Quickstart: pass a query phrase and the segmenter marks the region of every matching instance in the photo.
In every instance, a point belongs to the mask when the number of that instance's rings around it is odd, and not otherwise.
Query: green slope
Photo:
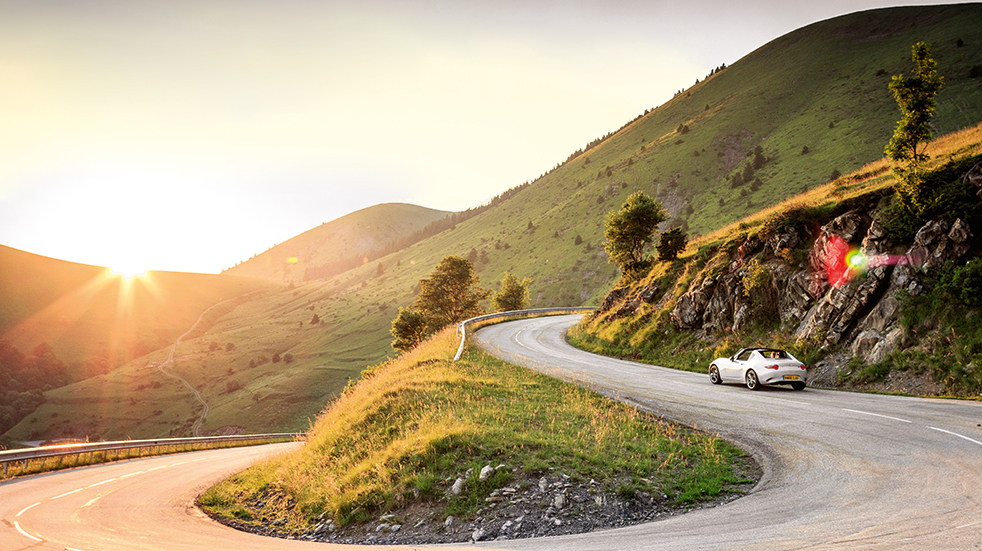
[[[451,213],[403,203],[386,203],[362,209],[321,225],[275,246],[224,272],[230,275],[248,276],[279,281],[300,281],[317,278],[318,273],[340,273],[365,261],[377,258],[380,249],[424,228],[429,224],[447,217]]]

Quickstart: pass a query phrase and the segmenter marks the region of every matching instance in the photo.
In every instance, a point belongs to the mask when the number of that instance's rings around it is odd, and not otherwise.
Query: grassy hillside
[[[982,39],[975,30],[982,22],[982,4],[940,7],[899,8],[860,13],[818,23],[779,38],[634,121],[600,143],[575,156],[498,205],[444,233],[382,260],[386,263],[416,259],[411,281],[423,276],[446,254],[468,255],[474,248],[478,271],[486,283],[497,281],[506,270],[532,279],[533,306],[574,305],[595,302],[616,275],[601,248],[604,217],[637,189],[659,197],[673,217],[673,224],[683,224],[693,236],[704,234],[829,181],[836,171],[844,174],[880,158],[900,113],[887,87],[891,75],[910,70],[910,46],[920,40],[932,42],[941,73],[947,78],[934,123],[941,134],[982,121],[982,78],[970,78],[971,68],[982,60]],[[766,162],[752,176],[761,181],[758,190],[752,191],[752,182],[732,189],[730,176],[744,169],[758,145]],[[404,294],[390,297],[401,305],[408,303]]]
[[[174,361],[165,370],[188,381],[209,405],[210,411],[201,433],[225,433],[306,430],[316,414],[368,365],[384,360],[391,352],[387,327],[392,311],[385,312],[359,294],[328,282],[317,282],[294,288],[282,284],[241,301],[228,302],[206,315],[203,328],[186,336],[174,351]],[[80,437],[115,439],[189,435],[203,408],[181,382],[157,369],[168,357],[169,346],[129,362],[113,371],[44,393],[47,401],[6,434],[13,440]],[[190,319],[170,344],[195,321]],[[319,323],[311,323],[316,314]]]
[[[424,228],[429,224],[446,217],[451,213],[403,203],[388,203],[373,206],[351,213],[312,229],[273,247],[224,272],[231,275],[247,276],[280,281],[301,281],[318,278],[318,272],[339,273],[375,258],[383,247]]]

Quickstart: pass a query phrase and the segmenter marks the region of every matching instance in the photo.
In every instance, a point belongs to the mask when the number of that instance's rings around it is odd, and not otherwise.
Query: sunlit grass
[[[307,529],[319,518],[329,518],[340,524],[358,521],[420,501],[429,501],[447,514],[472,515],[492,490],[511,482],[513,469],[532,474],[555,469],[581,480],[596,479],[614,492],[620,489],[664,493],[677,504],[717,497],[738,481],[730,463],[744,454],[723,441],[647,415],[591,392],[497,360],[480,350],[470,349],[458,363],[449,362],[457,346],[453,329],[448,329],[410,353],[366,371],[365,377],[325,411],[314,426],[304,449],[290,456],[268,461],[219,484],[201,496],[201,502],[215,513],[249,522],[258,514],[288,519],[288,529]],[[460,496],[447,498],[448,482],[474,468]],[[484,465],[507,466],[485,481],[478,481],[478,473]],[[265,501],[265,508],[257,513],[255,501]]]

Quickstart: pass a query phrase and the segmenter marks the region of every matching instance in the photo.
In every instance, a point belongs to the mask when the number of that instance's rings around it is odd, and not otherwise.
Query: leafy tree
[[[608,254],[611,262],[615,263],[627,277],[635,277],[650,267],[650,260],[645,258],[645,252],[654,240],[654,234],[657,230],[657,226],[669,217],[660,202],[651,198],[643,192],[639,191],[630,196],[619,211],[610,212],[606,220],[604,249]]]
[[[391,346],[398,350],[410,350],[423,340],[439,330],[449,325],[480,314],[482,301],[488,298],[491,292],[478,287],[479,279],[474,272],[472,263],[458,256],[448,256],[443,259],[429,276],[419,281],[420,292],[412,308],[401,308],[397,317],[393,322],[391,332],[395,338]]]
[[[428,325],[433,333],[448,325],[481,314],[480,303],[488,297],[490,292],[478,287],[479,279],[474,272],[472,263],[458,256],[446,256],[428,277],[420,280],[421,291],[416,301],[415,307],[426,316]]]
[[[532,280],[525,278],[519,281],[518,278],[509,272],[506,272],[502,278],[499,291],[495,293],[492,300],[495,310],[501,312],[526,309],[529,303],[529,286]]]
[[[426,320],[422,313],[415,309],[411,308],[400,308],[397,317],[392,321],[391,333],[395,339],[391,342],[392,348],[405,352],[413,349],[428,336]]]
[[[891,160],[907,164],[905,168],[896,167],[894,171],[899,183],[898,191],[905,205],[912,206],[918,210],[922,208],[920,198],[921,184],[918,171],[929,158],[923,149],[932,137],[930,125],[936,104],[935,97],[942,87],[945,79],[938,75],[936,63],[931,57],[931,46],[923,42],[919,42],[912,47],[912,58],[916,68],[912,76],[906,77],[902,74],[893,76],[889,88],[893,93],[902,114],[893,135],[885,149],[886,154]]]
[[[674,261],[677,257],[685,248],[687,244],[687,236],[679,226],[660,235],[659,243],[656,247],[659,261],[668,262]]]

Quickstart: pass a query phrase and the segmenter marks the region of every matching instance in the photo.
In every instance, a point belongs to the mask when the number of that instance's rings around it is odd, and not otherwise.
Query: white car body
[[[807,370],[804,364],[784,350],[765,348],[749,348],[741,350],[729,358],[718,358],[712,362],[709,369],[711,381],[715,384],[728,383],[744,383],[752,390],[757,390],[763,385],[790,385],[796,390],[803,390],[807,383]]]

